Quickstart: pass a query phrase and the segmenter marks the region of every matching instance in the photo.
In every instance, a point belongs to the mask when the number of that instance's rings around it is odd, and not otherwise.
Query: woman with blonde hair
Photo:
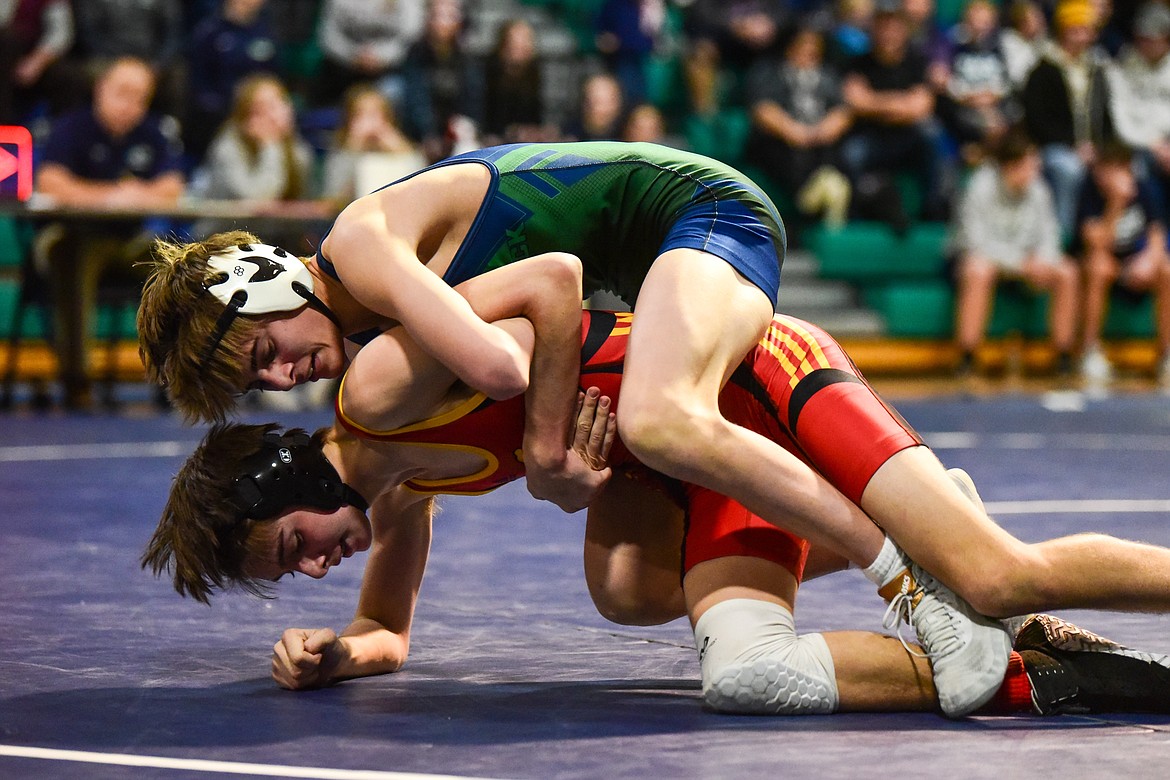
[[[266,201],[298,200],[310,197],[313,159],[312,149],[296,130],[294,109],[287,89],[277,76],[258,74],[242,81],[236,89],[232,112],[212,143],[204,164],[207,179],[203,195],[208,198]]]
[[[361,170],[368,161],[404,162],[402,173],[408,173],[424,164],[417,147],[401,130],[393,105],[386,96],[370,84],[358,84],[347,90],[343,99],[343,116],[325,162],[323,193],[325,197],[343,206],[365,192],[361,191]]]

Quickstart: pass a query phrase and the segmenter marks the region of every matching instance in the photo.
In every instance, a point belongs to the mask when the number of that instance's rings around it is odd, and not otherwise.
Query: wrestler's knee
[[[646,626],[661,625],[681,617],[685,613],[680,597],[676,597],[676,592],[681,593],[677,587],[670,593],[622,588],[590,587],[590,594],[598,613],[607,620],[620,625],[635,626]]]
[[[704,702],[716,711],[733,713],[799,715],[832,713],[837,709],[839,698],[832,657],[823,637],[817,633],[797,637],[791,613],[779,604],[751,599],[731,599],[715,605],[706,611],[695,625],[695,637],[699,648]]]
[[[634,399],[628,403],[624,388],[617,420],[619,434],[629,451],[643,464],[676,478],[702,482],[703,465],[710,461],[710,442],[715,441],[720,419],[717,409],[708,409],[686,399],[673,398],[669,395],[655,399]]]

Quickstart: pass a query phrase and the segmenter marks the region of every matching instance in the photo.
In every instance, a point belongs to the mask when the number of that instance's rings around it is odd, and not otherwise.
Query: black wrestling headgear
[[[241,463],[241,473],[233,481],[233,498],[242,518],[261,520],[273,518],[292,507],[304,507],[332,511],[349,504],[364,512],[368,509],[368,501],[341,480],[336,470],[320,450],[312,444],[308,434],[298,431],[281,434],[273,432],[265,433],[261,449]]]

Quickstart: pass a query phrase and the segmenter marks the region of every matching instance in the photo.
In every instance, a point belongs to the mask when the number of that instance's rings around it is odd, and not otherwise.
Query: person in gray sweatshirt
[[[1041,162],[1038,150],[1022,131],[1012,131],[995,147],[992,160],[977,169],[968,181],[957,210],[951,238],[951,254],[956,260],[957,298],[955,316],[955,334],[960,355],[959,373],[970,373],[974,367],[975,353],[985,334],[997,285],[1003,280],[1017,280],[1031,289],[1051,294],[1050,333],[1057,356],[1059,374],[1071,371],[1078,310],[1079,288],[1077,267],[1061,250],[1060,228],[1051,192],[1040,175]]]

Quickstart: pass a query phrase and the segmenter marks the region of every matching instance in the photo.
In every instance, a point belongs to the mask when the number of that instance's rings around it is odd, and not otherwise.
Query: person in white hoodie
[[[1112,109],[1116,129],[1121,139],[1136,152],[1139,172],[1147,174],[1164,198],[1170,191],[1170,55],[1170,8],[1158,2],[1148,2],[1140,8],[1134,18],[1133,41],[1122,50],[1110,70]]]

